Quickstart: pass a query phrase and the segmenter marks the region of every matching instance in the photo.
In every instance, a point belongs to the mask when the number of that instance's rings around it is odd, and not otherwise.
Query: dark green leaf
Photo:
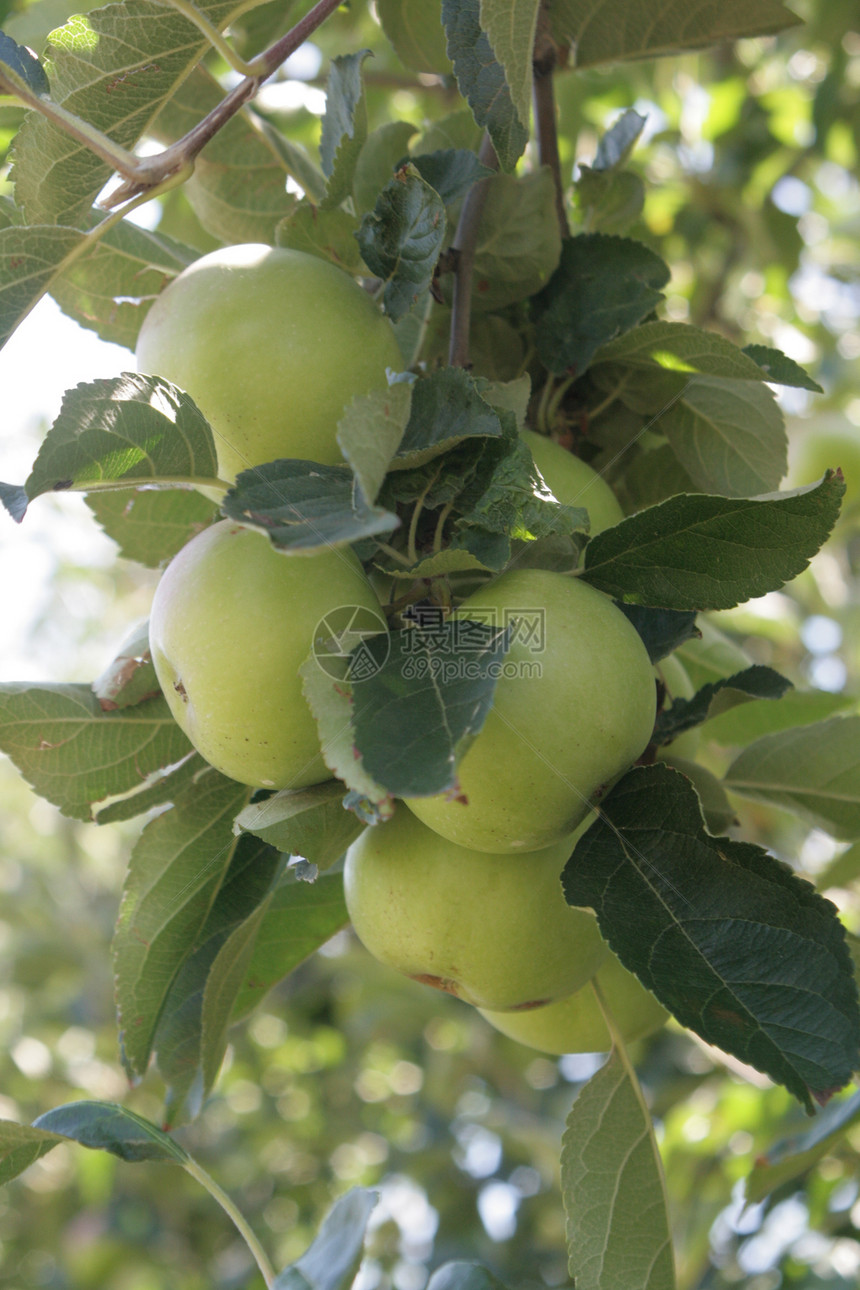
[[[820,721],[854,705],[854,699],[850,695],[825,691],[795,691],[784,696],[777,706],[766,700],[755,700],[723,710],[718,702],[708,719],[707,737],[725,745],[745,745],[762,736],[779,731]]]
[[[394,797],[434,795],[457,788],[457,764],[480,729],[492,704],[499,664],[509,645],[509,632],[471,621],[430,622],[425,615],[420,625],[391,635],[376,648],[390,645],[390,652],[375,674],[353,687],[354,744],[366,771]]]
[[[188,1153],[165,1132],[141,1116],[119,1105],[103,1102],[83,1100],[55,1108],[34,1121],[34,1126],[63,1136],[91,1149],[105,1150],[125,1161],[134,1162],[157,1160],[162,1162],[184,1164],[188,1159]]]
[[[329,1290],[349,1290],[357,1273],[361,1262],[368,1219],[378,1200],[378,1192],[363,1188],[354,1188],[338,1199],[324,1219],[312,1244],[299,1259],[276,1278],[271,1290]]]
[[[503,169],[512,170],[525,148],[528,138],[528,122],[521,121],[514,104],[502,67],[495,56],[486,33],[481,26],[481,8],[479,0],[442,0],[442,18],[447,34],[448,54],[452,61],[460,91],[469,103],[477,123],[487,129]]]
[[[709,836],[704,830],[698,800],[690,783],[679,773],[659,764],[630,771],[601,803],[601,817],[582,837],[562,875],[568,903],[595,909],[602,934],[621,960],[683,1025],[783,1084],[810,1110],[812,1097],[823,1102],[850,1079],[860,1056],[860,1016],[851,960],[835,907],[789,869],[753,844]]]
[[[314,883],[284,881],[272,895],[256,938],[245,980],[234,1005],[233,1019],[237,1020],[252,1010],[269,990],[349,922],[344,900],[342,876],[336,873],[321,875]]]
[[[691,699],[676,697],[670,707],[658,713],[653,740],[658,746],[669,743],[684,731],[692,728],[706,721],[715,696],[722,691],[732,691],[736,695],[757,699],[778,700],[793,686],[791,682],[769,667],[754,665],[744,671],[708,684],[699,689]]]
[[[768,498],[736,499],[701,495],[677,496],[648,509],[597,535],[586,547],[584,578],[612,596],[627,596],[635,602],[680,610],[723,609],[779,588],[802,572],[827,538],[837,518],[845,486],[840,476],[829,472],[821,483]]]
[[[487,180],[483,211],[474,256],[472,307],[474,311],[496,311],[532,296],[546,285],[559,265],[562,243],[555,207],[554,186],[551,171],[545,166],[524,175],[498,174]],[[443,275],[441,283],[446,299],[450,299],[450,278]]]
[[[336,207],[351,194],[356,165],[367,135],[367,114],[362,77],[362,64],[372,51],[366,49],[356,53],[336,56],[331,61],[320,145],[321,165],[328,182],[322,206]]]
[[[49,96],[51,88],[43,66],[30,50],[18,44],[4,32],[0,30],[0,86],[4,86],[6,93],[15,94],[14,82],[6,81],[4,74],[5,67],[12,70],[37,96]]]
[[[618,602],[618,607],[632,623],[642,638],[653,664],[672,652],[683,642],[699,635],[695,613],[655,608]]]
[[[446,232],[446,219],[444,206],[439,196],[411,164],[407,164],[385,185],[372,211],[364,215],[357,236],[362,255],[370,270],[384,281],[383,299],[387,313],[395,322],[405,315],[423,292],[429,287]]]
[[[283,459],[239,473],[236,485],[223,497],[222,510],[227,517],[266,532],[274,545],[281,549],[309,552],[333,546],[350,544],[366,537],[391,531],[400,525],[397,517],[381,508],[368,505],[349,467],[324,465],[295,459]]]
[[[427,1286],[427,1290],[506,1290],[505,1286],[487,1268],[475,1263],[457,1261],[444,1264],[433,1273]]]
[[[631,330],[648,315],[663,298],[661,289],[669,280],[669,270],[663,261],[642,243],[601,233],[587,233],[565,240],[559,266],[547,285],[534,300],[535,332],[538,351],[544,364],[553,372],[582,375],[599,349],[617,336]]]
[[[849,715],[767,735],[757,740],[742,751],[726,772],[725,783],[730,790],[752,799],[783,807],[838,838],[848,840],[860,837],[860,716]]]
[[[84,231],[63,226],[23,227],[12,225],[0,229],[0,346],[4,345],[9,337],[68,265],[73,262],[83,245],[87,236]]]
[[[441,0],[378,0],[377,7],[380,22],[386,35],[403,63],[413,71],[450,75],[451,65],[446,52],[445,32],[441,22]]]
[[[419,466],[445,452],[464,439],[475,437],[502,437],[503,431],[499,415],[482,395],[473,377],[461,368],[441,368],[413,384],[410,416],[396,455],[391,464],[391,470],[406,470]]]
[[[353,198],[356,210],[360,214],[372,210],[381,191],[392,178],[394,174],[409,158],[409,142],[416,132],[416,127],[407,121],[391,120],[385,122],[369,134],[359,157],[354,177]]]
[[[412,164],[424,180],[437,192],[443,203],[447,206],[465,196],[474,183],[481,179],[492,176],[494,172],[482,164],[474,152],[464,149],[447,149],[429,153],[418,154],[412,157]]]

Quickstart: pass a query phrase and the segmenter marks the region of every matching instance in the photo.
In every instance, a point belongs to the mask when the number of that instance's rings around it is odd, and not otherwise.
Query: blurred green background
[[[780,391],[791,434],[790,484],[812,481],[828,466],[845,468],[849,500],[835,536],[792,587],[713,618],[758,660],[776,667],[799,685],[858,696],[860,681],[860,6],[855,0],[790,0],[805,24],[775,39],[742,41],[736,48],[557,78],[564,173],[593,158],[600,133],[629,106],[648,118],[631,167],[646,181],[645,211],[631,233],[656,247],[673,269],[664,316],[721,331],[736,341],[776,345],[809,369],[826,392]],[[493,1032],[471,1008],[381,969],[345,931],[273,993],[247,1026],[237,1029],[215,1097],[181,1138],[244,1209],[279,1266],[303,1252],[333,1198],[356,1182],[380,1188],[360,1290],[422,1290],[431,1269],[453,1257],[482,1259],[511,1285],[568,1285],[557,1159],[564,1120],[578,1088],[597,1066],[592,1056],[546,1059]],[[0,782],[0,1117],[28,1122],[55,1105],[82,1097],[120,1100],[158,1121],[161,1089],[155,1076],[129,1091],[118,1060],[109,948],[128,853],[138,826],[85,827],[60,818],[1,760]],[[860,1127],[848,1132],[810,1173],[757,1206],[744,1207],[743,1182],[756,1158],[778,1139],[809,1127],[787,1094],[671,1027],[637,1050],[640,1074],[656,1120],[667,1173],[682,1288],[854,1287],[860,1277]],[[0,1193],[0,1287],[10,1290],[236,1290],[262,1285],[243,1244],[208,1197],[181,1171],[165,1165],[127,1165],[98,1153],[61,1146]],[[26,533],[0,517],[0,564],[8,645],[0,680],[17,680],[12,664],[28,659],[46,680],[89,680],[107,663],[131,624],[146,616],[155,576],[115,558],[80,498],[42,499],[32,527],[42,551],[38,596],[24,598],[16,582]],[[401,68],[364,3],[355,3],[318,33],[323,73],[309,59],[302,83],[286,78],[260,107],[295,139],[316,143],[326,57],[333,52],[370,46],[376,54],[368,78],[371,127],[395,115],[422,125],[452,109],[451,91],[437,81],[419,84]],[[859,854],[777,812],[736,800],[742,831],[821,884],[860,934]],[[30,10],[12,4],[5,27],[38,48],[47,5],[55,26],[74,6],[40,0]],[[207,246],[180,192],[158,216],[167,230]],[[3,443],[32,458],[42,429],[35,414],[5,425]],[[246,18],[248,44],[278,25],[278,5],[268,5]],[[701,759],[719,771],[732,750],[706,742]],[[0,129],[7,146],[21,114],[0,107]]]

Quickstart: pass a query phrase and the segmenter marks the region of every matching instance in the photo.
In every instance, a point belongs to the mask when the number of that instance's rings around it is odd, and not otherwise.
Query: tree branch
[[[468,367],[469,363],[472,282],[478,234],[488,193],[488,177],[473,184],[464,202],[451,248],[455,254],[455,261],[449,359],[450,366]],[[485,134],[478,156],[484,165],[498,170],[498,159],[489,135]]]
[[[550,169],[553,179],[555,194],[555,207],[562,240],[570,235],[564,201],[564,190],[558,145],[557,117],[555,101],[553,75],[558,62],[558,50],[550,32],[545,4],[540,11],[533,61],[533,94],[535,133],[540,163]]]

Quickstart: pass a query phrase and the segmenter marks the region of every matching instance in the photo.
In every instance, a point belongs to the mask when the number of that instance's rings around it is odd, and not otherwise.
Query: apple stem
[[[196,1160],[189,1156],[187,1160],[183,1161],[183,1166],[189,1174],[199,1182],[231,1219],[245,1241],[258,1267],[267,1287],[271,1287],[275,1279],[275,1273],[266,1253],[245,1217],[233,1201]]]
[[[441,550],[443,545],[443,539],[444,527],[454,507],[453,499],[443,507],[439,515],[434,533],[433,546],[433,550],[434,554],[438,554]]]

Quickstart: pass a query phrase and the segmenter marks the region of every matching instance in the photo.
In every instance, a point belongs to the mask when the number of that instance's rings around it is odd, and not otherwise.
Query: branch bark
[[[570,233],[564,202],[564,185],[562,177],[558,142],[557,117],[554,92],[554,74],[558,61],[558,50],[550,31],[545,4],[539,16],[533,63],[533,93],[535,133],[540,163],[550,169],[554,184],[556,213],[562,239],[569,237]]]

